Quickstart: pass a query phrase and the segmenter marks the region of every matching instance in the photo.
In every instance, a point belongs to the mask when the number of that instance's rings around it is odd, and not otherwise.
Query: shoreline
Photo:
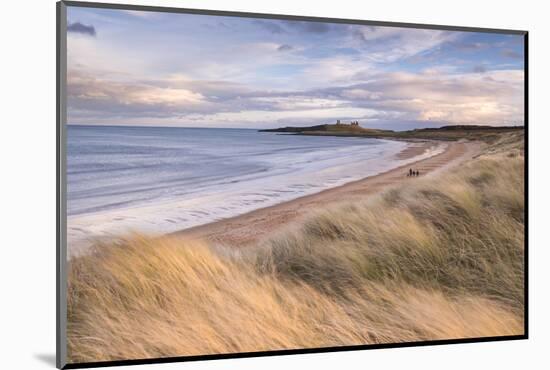
[[[147,235],[184,237],[191,239],[201,239],[215,243],[239,247],[248,245],[267,238],[289,224],[294,224],[306,214],[327,204],[342,201],[353,201],[355,197],[361,197],[382,191],[404,179],[415,180],[404,175],[410,167],[421,170],[421,176],[425,176],[436,168],[450,165],[453,161],[461,158],[466,150],[463,148],[482,145],[480,142],[470,142],[460,141],[450,142],[435,140],[406,140],[409,144],[394,155],[393,160],[405,162],[382,172],[373,174],[339,185],[278,203],[250,210],[224,218],[189,227],[182,225],[171,230],[156,230],[138,227],[130,228],[126,231],[119,233],[108,231],[97,231],[98,235],[73,236],[68,249],[68,259],[85,254],[90,247],[97,242],[103,243],[112,240],[122,239],[135,232]],[[106,221],[104,213],[92,214],[77,218],[79,223],[99,225],[103,222],[115,222],[126,219],[130,221],[137,220],[136,208],[127,213],[118,212]],[[87,232],[78,224],[74,224],[71,230],[73,234]]]
[[[225,245],[243,247],[263,240],[303,218],[314,210],[342,201],[352,201],[356,198],[375,194],[387,189],[392,186],[416,180],[405,175],[410,167],[420,170],[420,177],[431,176],[456,165],[467,159],[471,158],[478,152],[481,142],[443,142],[432,140],[424,140],[421,146],[409,146],[396,156],[404,158],[409,158],[420,155],[434,146],[441,145],[446,145],[442,153],[394,168],[388,171],[308,195],[225,219],[169,233],[171,236],[205,240]]]
[[[169,202],[150,204],[138,207],[123,208],[106,212],[97,212],[69,217],[68,234],[69,246],[68,251],[70,256],[75,256],[86,252],[89,247],[98,242],[102,243],[111,240],[117,240],[135,232],[159,236],[175,234],[189,230],[197,230],[202,227],[206,228],[210,225],[229,220],[263,209],[267,209],[304,197],[311,196],[323,191],[330,190],[336,187],[380,174],[392,169],[436,155],[448,148],[449,143],[432,140],[411,140],[398,151],[382,161],[390,161],[378,170],[373,170],[372,165],[367,165],[360,175],[348,182],[333,185],[317,191],[299,195],[295,198],[285,199],[255,208],[241,209],[240,213],[229,214],[224,218],[213,219],[194,225],[173,225],[163,221],[167,221],[185,218],[185,203]],[[143,212],[147,214],[161,214],[154,219],[149,218],[144,220],[142,216]],[[378,139],[382,141],[390,141],[383,139]]]

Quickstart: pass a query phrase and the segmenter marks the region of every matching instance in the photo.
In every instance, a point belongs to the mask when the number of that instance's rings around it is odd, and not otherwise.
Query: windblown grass
[[[384,343],[523,334],[524,163],[522,137],[517,135],[504,137],[486,149],[484,153],[458,170],[432,178],[416,179],[406,187],[395,188],[362,203],[346,204],[319,211],[298,228],[287,230],[261,245],[243,250],[236,250],[168,237],[157,238],[135,235],[111,245],[97,246],[90,254],[75,258],[69,262],[68,303],[68,341],[70,362],[77,362],[349,345],[371,343]]]

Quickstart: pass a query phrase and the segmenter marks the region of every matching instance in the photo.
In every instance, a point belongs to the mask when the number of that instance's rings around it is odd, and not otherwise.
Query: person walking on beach
[[[407,176],[408,177],[418,177],[420,174],[419,170],[413,170],[414,169],[410,168],[408,173]]]

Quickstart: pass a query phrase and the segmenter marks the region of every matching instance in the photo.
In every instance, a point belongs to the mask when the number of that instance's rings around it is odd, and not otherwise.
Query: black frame
[[[61,1],[56,3],[57,27],[57,54],[56,73],[57,77],[56,112],[57,131],[56,154],[56,231],[57,250],[56,257],[56,366],[60,369],[90,368],[115,366],[180,362],[223,359],[256,357],[363,350],[370,349],[399,348],[438,345],[503,341],[528,339],[529,324],[528,291],[528,220],[529,216],[528,207],[528,144],[529,140],[528,121],[528,31],[520,30],[467,27],[410,23],[375,21],[258,13],[150,6],[74,1]],[[77,7],[176,13],[253,18],[288,20],[409,28],[522,35],[524,39],[524,124],[525,156],[524,178],[525,182],[524,199],[525,203],[524,246],[524,334],[516,335],[410,342],[405,343],[371,344],[331,347],[312,348],[200,355],[78,363],[66,363],[66,204],[66,143],[65,138],[66,116],[66,6]]]

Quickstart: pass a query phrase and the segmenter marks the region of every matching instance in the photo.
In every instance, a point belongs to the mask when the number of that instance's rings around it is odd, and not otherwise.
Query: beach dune
[[[519,339],[524,333],[524,240],[525,216],[523,135],[516,134],[490,144],[452,143],[442,154],[411,165],[421,173],[421,177],[407,178],[406,167],[272,207],[170,236],[131,235],[120,240],[93,246],[88,254],[74,257],[68,264],[68,354],[70,362],[94,361],[261,351],[271,350],[506,336]],[[236,248],[237,242],[244,242],[249,248]]]

